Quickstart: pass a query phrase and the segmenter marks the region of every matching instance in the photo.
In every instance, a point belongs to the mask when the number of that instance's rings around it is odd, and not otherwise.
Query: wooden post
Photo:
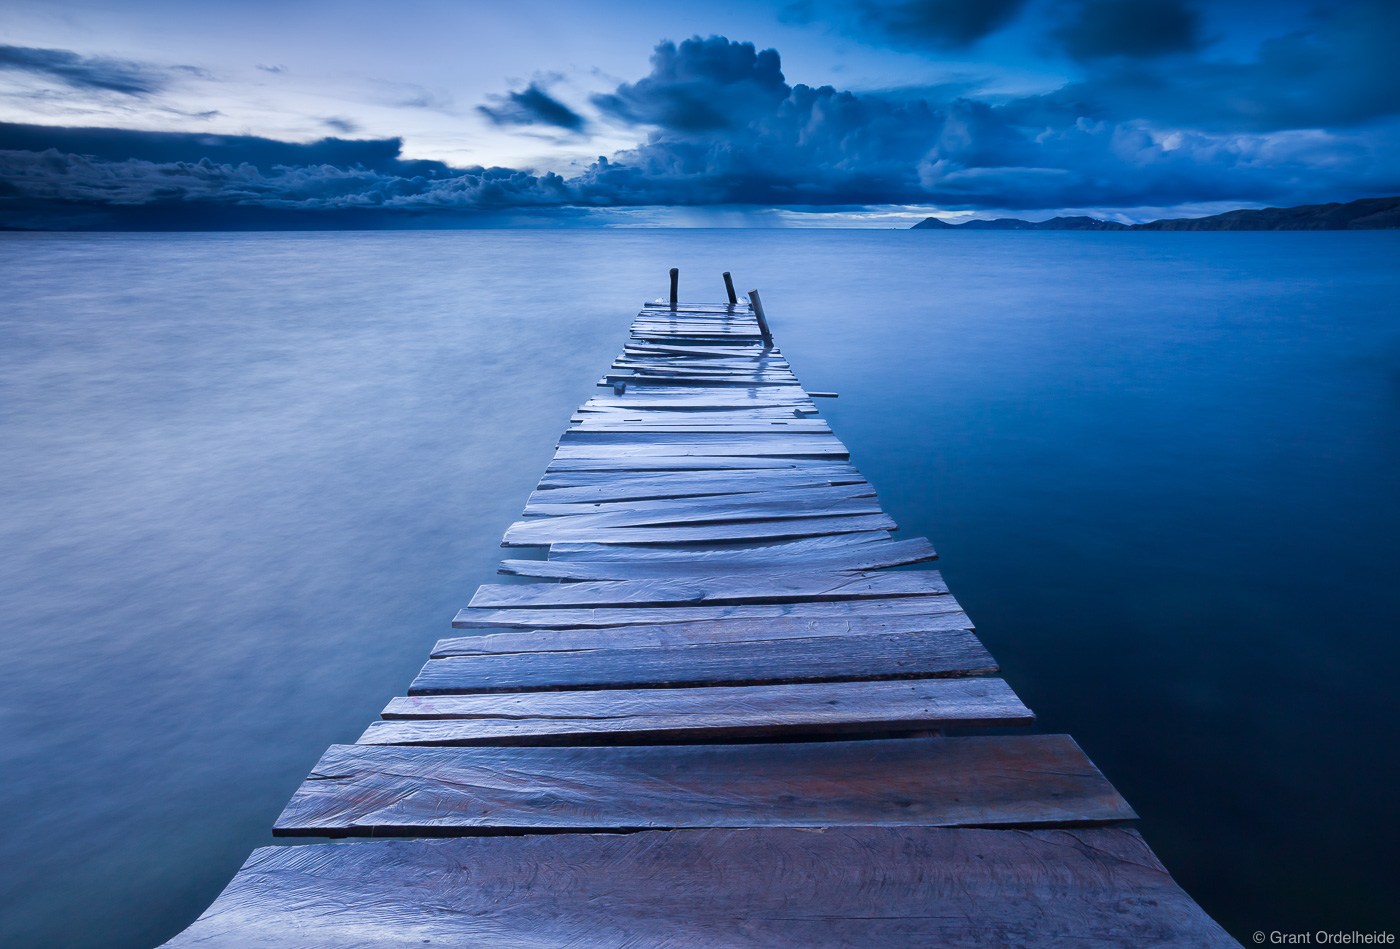
[[[772,348],[773,338],[766,320],[758,290],[754,289],[748,293],[752,308],[757,318],[760,331],[766,347]]]
[[[734,306],[738,304],[737,296],[730,272],[724,272],[723,277],[727,292],[730,306]]]
[[[670,273],[670,304],[673,309],[677,306],[678,300],[678,268],[671,268]]]

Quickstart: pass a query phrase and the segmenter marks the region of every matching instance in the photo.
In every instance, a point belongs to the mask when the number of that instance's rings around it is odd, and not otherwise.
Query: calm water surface
[[[1246,943],[1254,930],[1400,929],[1396,673],[1400,673],[1400,316],[1396,304],[1400,233],[1133,234],[674,230],[275,235],[0,236],[0,757],[0,945],[19,947],[151,947],[188,924],[224,886],[328,743],[353,741],[391,695],[400,694],[477,583],[493,581],[499,537],[538,478],[568,417],[618,350],[639,302],[664,292],[667,267],[680,266],[685,298],[721,299],[720,271],[763,290],[776,334],[807,387],[842,393],[822,406],[906,533],[933,537],[949,581],[1043,729],[1070,731],[1143,816],[1142,831],[1186,889]]]

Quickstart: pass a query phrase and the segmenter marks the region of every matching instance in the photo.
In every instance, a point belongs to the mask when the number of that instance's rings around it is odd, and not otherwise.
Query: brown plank
[[[953,678],[858,682],[834,682],[762,686],[513,693],[478,695],[407,696],[393,699],[383,711],[384,720],[372,723],[357,743],[412,745],[544,745],[718,742],[734,739],[893,733],[955,727],[1029,725],[1034,717],[1000,678]]]
[[[409,687],[409,695],[477,694],[546,691],[702,687],[910,679],[979,675],[998,672],[996,663],[973,634],[965,630],[787,639],[761,642],[657,646],[638,649],[616,648],[437,659],[430,659]]]
[[[761,619],[733,619],[612,627],[518,631],[440,639],[432,651],[431,658],[573,651],[618,648],[637,648],[710,643],[750,643],[841,636],[972,629],[973,625],[966,614],[961,611],[928,615],[914,614],[869,617],[861,616],[831,618],[813,617],[781,617]]]
[[[796,538],[838,533],[896,529],[895,521],[883,514],[796,518],[780,520],[758,520],[733,523],[703,523],[687,525],[625,527],[608,525],[581,527],[575,525],[529,526],[524,521],[511,526],[501,546],[538,546],[569,542],[636,544],[681,544],[714,541],[745,541],[769,538]],[[582,518],[561,518],[553,520],[574,521]]]
[[[843,827],[823,829],[775,828],[649,831],[632,834],[563,834],[335,843],[257,849],[211,908],[166,946],[177,949],[360,949],[436,945],[535,949],[651,949],[855,949],[986,949],[992,947],[1103,949],[1238,949],[1238,945],[1180,889],[1136,831],[1117,827],[1025,830],[921,827]]]
[[[938,570],[925,571],[824,573],[814,571],[793,574],[717,576],[547,584],[482,584],[467,607],[474,610],[617,606],[621,607],[713,605],[818,602],[894,597],[937,596],[947,594],[948,588]]]
[[[552,579],[581,580],[633,580],[664,577],[697,577],[707,575],[786,573],[809,571],[865,571],[937,560],[937,553],[925,537],[890,542],[847,552],[801,558],[770,554],[767,558],[677,560],[641,562],[503,560],[497,571],[502,574]]]
[[[460,836],[480,833],[747,827],[1097,825],[1136,819],[1136,815],[1068,735],[1020,736],[737,745],[516,748],[451,748],[332,745],[293,796],[273,828],[277,836]]]

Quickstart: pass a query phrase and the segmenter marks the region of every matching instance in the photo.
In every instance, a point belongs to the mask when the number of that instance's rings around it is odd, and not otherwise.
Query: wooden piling
[[[724,272],[722,276],[724,281],[730,306],[735,306],[739,303],[732,278],[730,272]]]
[[[773,343],[773,338],[765,316],[758,290],[754,289],[749,291],[748,295],[751,303],[752,310],[756,318],[759,331],[764,342],[771,347]]]
[[[678,277],[679,273],[678,268],[671,268],[670,273],[670,293],[669,300],[670,304],[673,309],[678,305]]]

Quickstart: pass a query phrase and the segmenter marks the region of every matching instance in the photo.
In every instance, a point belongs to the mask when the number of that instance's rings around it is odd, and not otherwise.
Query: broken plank
[[[979,675],[997,672],[996,663],[973,634],[965,630],[823,637],[755,642],[619,648],[430,659],[409,687],[409,695],[477,694],[577,690],[630,689],[766,685],[786,683],[914,679]]]
[[[605,525],[577,526],[578,518],[547,519],[562,522],[545,526],[529,526],[531,522],[518,522],[510,528],[502,541],[502,546],[543,546],[566,542],[634,544],[678,544],[727,541],[745,541],[769,538],[797,538],[837,533],[895,529],[897,524],[885,514],[854,514],[846,516],[796,517],[787,519],[751,520],[728,523],[707,522],[636,527]]]
[[[799,572],[872,570],[937,560],[937,553],[926,538],[915,538],[842,553],[832,553],[822,557],[796,558],[778,553],[767,558],[674,560],[666,561],[616,562],[509,560],[502,561],[498,570],[502,574],[546,579],[581,580],[633,580],[658,577]]]
[[[731,687],[516,693],[484,695],[414,696],[394,698],[383,712],[384,720],[371,724],[357,744],[454,745],[632,744],[700,741],[712,743],[729,739],[801,735],[869,734],[959,727],[1027,725],[1034,717],[1002,680],[994,677]]]
[[[541,492],[546,499],[530,501],[522,511],[525,516],[547,516],[552,517],[625,512],[674,512],[689,510],[729,509],[737,512],[761,504],[775,506],[791,502],[794,509],[809,507],[829,501],[874,497],[873,487],[864,482],[855,484],[803,486],[799,487],[779,486],[742,491],[726,491],[705,497],[687,498],[676,496],[648,499],[555,503],[547,497],[551,492]],[[713,493],[716,486],[712,484],[708,487]]]
[[[945,595],[949,590],[938,570],[921,571],[829,573],[810,571],[794,574],[718,576],[695,578],[654,578],[641,580],[584,582],[561,584],[483,584],[477,589],[467,609],[508,609],[601,606],[637,607],[646,606],[816,602],[896,597]]]
[[[528,628],[533,629],[637,625],[733,618],[761,619],[786,616],[821,617],[874,616],[908,614],[930,615],[942,612],[961,612],[962,608],[950,594],[937,596],[896,597],[861,600],[713,606],[674,606],[670,607],[461,610],[453,620],[453,628]]]
[[[726,559],[748,557],[764,559],[774,555],[801,556],[823,554],[837,549],[844,550],[852,546],[891,540],[891,535],[887,531],[873,530],[794,539],[759,540],[743,544],[707,544],[673,545],[662,547],[582,543],[558,543],[550,546],[549,560],[619,561],[635,563],[708,558]]]
[[[520,748],[451,748],[332,745],[278,817],[273,833],[278,836],[459,836],[483,833],[561,831],[625,831],[688,828],[883,826],[905,827],[1077,825],[1088,826],[1136,819],[1136,814],[1067,734],[852,742],[726,745]]]

